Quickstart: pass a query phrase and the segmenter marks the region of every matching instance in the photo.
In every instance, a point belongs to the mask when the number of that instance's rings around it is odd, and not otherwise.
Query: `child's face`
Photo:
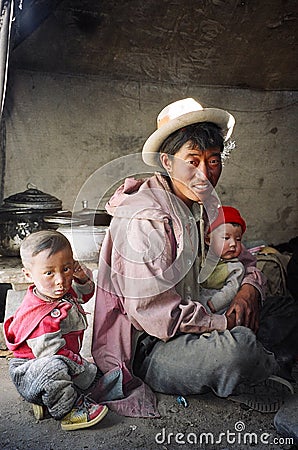
[[[224,259],[228,260],[239,256],[241,249],[242,230],[241,226],[235,226],[229,223],[219,225],[216,229],[211,232],[210,237],[210,242],[206,242],[209,244],[212,251],[215,255]]]
[[[70,248],[67,247],[50,256],[49,257],[49,250],[45,250],[33,257],[29,269],[23,269],[24,273],[30,281],[34,283],[40,294],[55,300],[62,298],[67,293],[71,286],[73,277],[73,268],[74,264],[72,252]]]

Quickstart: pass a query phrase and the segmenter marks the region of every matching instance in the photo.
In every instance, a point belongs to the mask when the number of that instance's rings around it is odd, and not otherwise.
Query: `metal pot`
[[[105,210],[101,209],[92,209],[88,207],[88,201],[83,199],[82,204],[82,209],[79,211],[75,211],[73,214],[73,218],[75,218],[84,219],[88,225],[93,226],[109,226],[111,221],[111,217]]]
[[[104,210],[90,209],[86,200],[82,202],[83,209],[72,214],[71,212],[62,211],[52,215],[44,217],[44,221],[48,223],[59,225],[58,231],[65,235],[70,242],[73,252],[74,258],[78,260],[89,261],[97,261],[103,240],[111,220],[111,216],[107,214]]]
[[[74,258],[80,261],[97,261],[103,240],[105,236],[108,226],[100,226],[80,225],[78,226],[70,226],[72,227],[65,226],[59,227],[58,231],[65,235],[69,241],[71,245],[73,252]]]
[[[32,232],[44,229],[57,229],[58,225],[44,222],[43,218],[47,215],[57,213],[62,207],[62,201],[51,195],[38,190],[35,186],[27,185],[27,190],[10,196],[6,198],[0,208],[0,254],[4,256],[19,256],[20,245],[23,239]]]
[[[45,216],[43,219],[46,223],[58,226],[69,227],[77,226],[87,224],[90,222],[86,219],[73,217],[71,212],[69,211],[58,211],[57,213],[49,216]]]

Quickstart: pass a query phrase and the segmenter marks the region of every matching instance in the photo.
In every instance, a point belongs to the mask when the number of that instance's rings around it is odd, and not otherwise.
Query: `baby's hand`
[[[74,268],[73,277],[75,281],[81,284],[84,284],[89,280],[88,271],[87,267],[83,264],[81,264],[77,261],[74,261]]]

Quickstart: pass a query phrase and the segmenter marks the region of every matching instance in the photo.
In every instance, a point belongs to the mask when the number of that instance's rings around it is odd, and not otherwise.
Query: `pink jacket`
[[[116,369],[121,371],[124,393],[126,384],[132,380],[131,363],[137,332],[145,332],[162,340],[167,341],[178,333],[201,333],[216,330],[225,330],[227,325],[225,315],[209,314],[199,300],[199,287],[197,279],[199,261],[198,255],[197,225],[189,209],[172,194],[166,181],[159,173],[146,180],[126,179],[124,184],[119,188],[106,206],[107,211],[114,216],[102,246],[100,256],[94,323],[93,344],[92,348],[94,360],[104,374],[109,373]],[[246,269],[247,274],[242,282],[252,284],[262,293],[263,281],[261,273],[255,266],[255,259],[244,248],[240,258]],[[124,408],[113,408],[126,415],[152,415],[139,400],[139,412],[135,411],[136,405],[129,405],[129,399]],[[130,414],[130,406],[134,409],[134,413]]]

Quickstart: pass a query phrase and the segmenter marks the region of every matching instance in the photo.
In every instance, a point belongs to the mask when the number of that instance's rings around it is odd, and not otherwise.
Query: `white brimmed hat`
[[[234,118],[231,114],[224,110],[215,108],[203,108],[194,98],[186,98],[167,105],[159,114],[157,118],[157,130],[149,136],[143,147],[142,154],[143,161],[148,165],[152,166],[156,166],[158,162],[156,158],[156,153],[158,152],[161,145],[167,137],[175,131],[183,127],[200,122],[211,122],[219,126],[223,132],[224,140],[227,140],[231,136],[235,122]]]

